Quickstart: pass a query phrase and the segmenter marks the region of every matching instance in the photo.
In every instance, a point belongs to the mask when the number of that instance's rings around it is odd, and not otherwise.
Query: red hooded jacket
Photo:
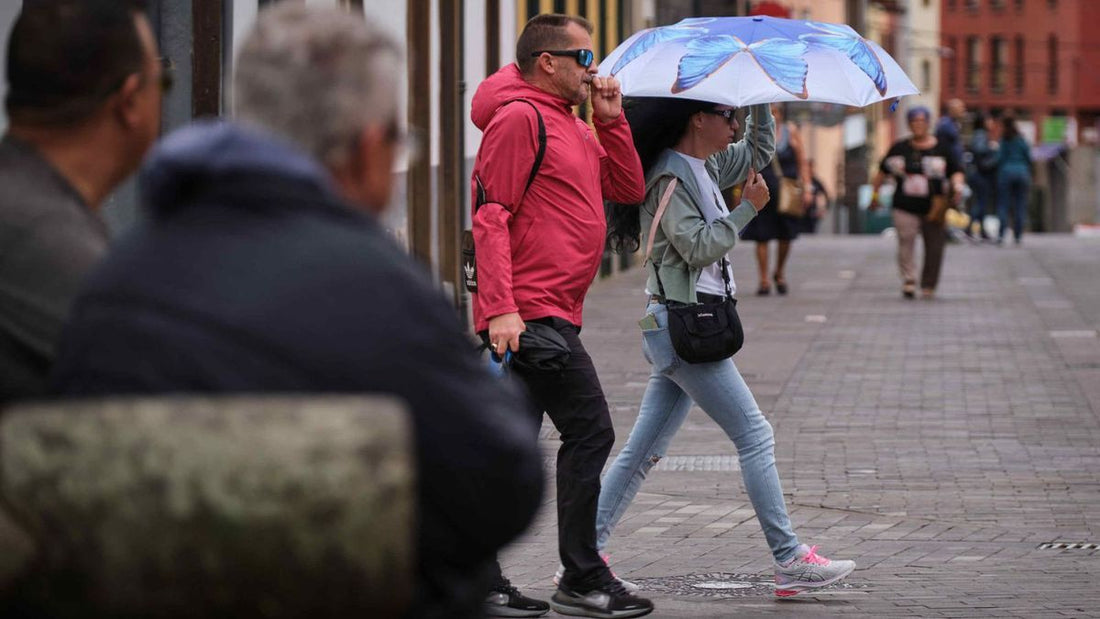
[[[477,255],[478,292],[472,296],[476,331],[487,330],[489,318],[517,311],[525,321],[554,315],[580,327],[585,294],[596,275],[605,244],[606,226],[603,199],[635,204],[644,201],[644,177],[628,123],[622,115],[608,123],[594,122],[600,141],[583,121],[575,116],[568,100],[527,83],[512,63],[481,82],[473,98],[471,118],[484,135],[473,169],[472,190],[476,206],[477,180],[481,181],[487,201],[474,213],[472,225]],[[521,97],[539,108],[546,128],[546,151],[537,175],[527,192],[523,193],[538,150],[538,121],[534,108],[522,102],[502,105]]]

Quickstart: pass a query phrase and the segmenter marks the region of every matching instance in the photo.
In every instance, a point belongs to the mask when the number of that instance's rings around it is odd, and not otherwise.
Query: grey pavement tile
[[[822,545],[826,556],[855,559],[861,566],[848,581],[864,586],[849,597],[809,599],[792,605],[761,597],[719,600],[660,593],[654,617],[807,616],[896,617],[985,617],[1100,616],[1100,593],[1074,583],[1098,581],[1096,552],[1036,550],[1040,542],[1100,540],[1100,338],[1051,336],[1052,331],[1100,330],[1100,286],[1096,286],[1100,243],[1063,236],[1031,235],[1023,248],[948,246],[940,297],[930,304],[900,300],[891,241],[873,237],[804,237],[797,241],[788,272],[792,295],[762,299],[742,295],[739,306],[748,341],[735,360],[776,431],[777,465],[799,538]],[[610,545],[618,571],[645,578],[713,572],[768,574],[771,558],[737,473],[653,471],[617,530]],[[641,273],[637,269],[596,283],[587,302],[583,338],[598,367],[611,405],[619,446],[631,428],[648,372],[635,332],[623,317],[636,314]],[[551,495],[534,530],[502,555],[506,570],[520,584],[549,595],[556,539]],[[670,449],[670,455],[732,455],[732,444],[700,410],[693,409]],[[751,244],[733,250],[734,273],[751,279],[754,259]],[[550,455],[556,447],[556,433],[543,427]],[[827,315],[825,323],[805,323],[806,315]]]

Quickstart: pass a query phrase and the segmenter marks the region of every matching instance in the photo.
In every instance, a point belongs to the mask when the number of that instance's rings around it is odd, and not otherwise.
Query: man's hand
[[[591,105],[595,118],[602,122],[609,122],[618,118],[622,111],[622,96],[619,81],[613,77],[593,77],[591,82],[590,95]]]
[[[747,180],[742,191],[742,197],[750,202],[757,213],[767,204],[770,198],[770,194],[762,175],[756,173],[754,169],[750,168]]]
[[[514,312],[497,316],[489,320],[489,325],[488,329],[490,348],[499,355],[503,355],[506,349],[510,349],[515,354],[519,349],[519,334],[526,330],[526,325],[518,313]]]

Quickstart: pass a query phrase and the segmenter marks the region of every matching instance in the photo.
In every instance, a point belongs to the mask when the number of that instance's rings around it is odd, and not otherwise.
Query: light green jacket
[[[688,162],[671,150],[665,150],[646,176],[646,198],[641,211],[642,248],[646,247],[650,229],[660,198],[673,177],[679,179],[655,235],[651,263],[645,266],[648,273],[647,289],[656,295],[660,291],[653,267],[658,267],[666,299],[688,303],[696,302],[695,286],[703,268],[720,260],[737,243],[739,231],[755,217],[756,211],[748,201],[744,200],[726,216],[708,224],[695,205],[702,204],[704,194]],[[744,181],[751,166],[758,172],[769,163],[775,152],[775,124],[768,105],[757,105],[752,107],[746,121],[746,137],[707,159],[706,169],[722,190]],[[749,156],[751,143],[753,152],[752,161]]]

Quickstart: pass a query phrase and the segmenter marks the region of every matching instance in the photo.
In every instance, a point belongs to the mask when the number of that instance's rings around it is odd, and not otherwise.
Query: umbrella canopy
[[[618,46],[600,65],[600,75],[618,77],[625,96],[679,97],[737,106],[786,101],[815,101],[860,106],[919,92],[895,61],[878,45],[864,38],[847,25],[759,16],[748,17],[690,18],[673,25],[640,31]]]

